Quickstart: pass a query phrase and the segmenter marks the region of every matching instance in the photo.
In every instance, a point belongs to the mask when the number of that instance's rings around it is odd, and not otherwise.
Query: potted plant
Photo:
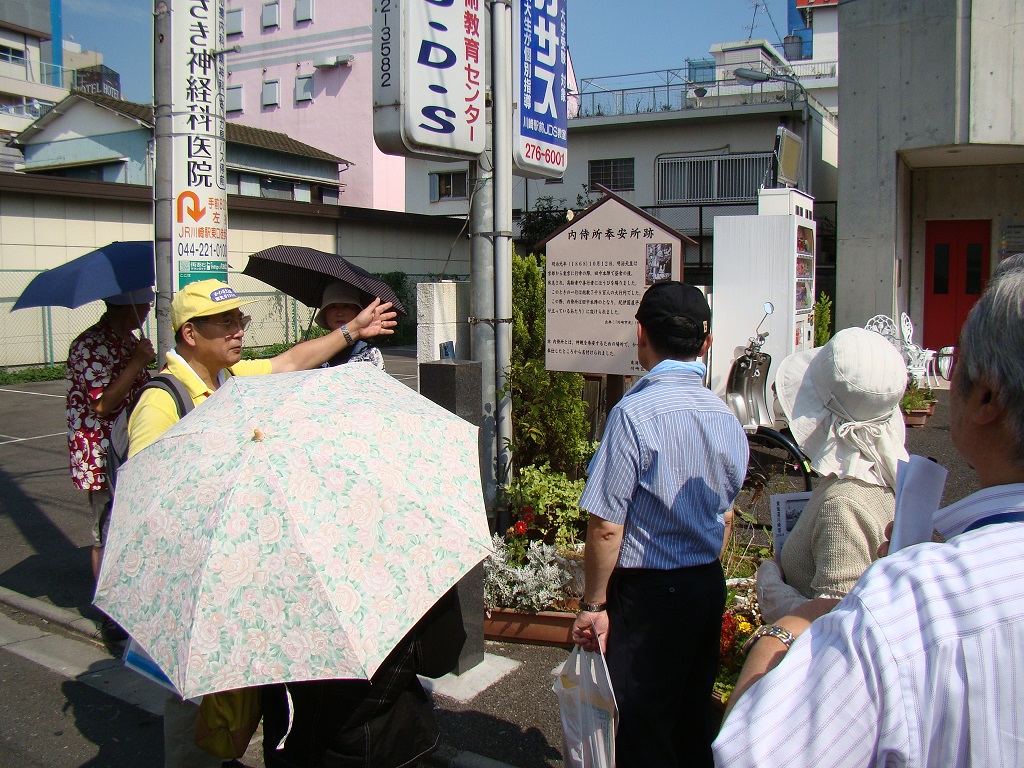
[[[922,427],[926,422],[929,414],[927,398],[915,382],[910,382],[900,403],[900,408],[904,415],[904,421],[908,427]]]
[[[938,399],[933,389],[929,386],[925,386],[920,388],[921,393],[925,400],[929,414],[929,416],[934,415],[935,409]]]
[[[484,600],[486,612],[484,634],[487,639],[571,647],[570,632],[580,594],[574,586],[574,578],[568,561],[560,555],[553,544],[494,535],[492,541],[494,551],[484,562]]]

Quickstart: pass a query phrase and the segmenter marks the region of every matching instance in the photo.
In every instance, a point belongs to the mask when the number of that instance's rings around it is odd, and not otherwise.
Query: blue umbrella
[[[98,300],[135,290],[153,286],[155,279],[153,241],[125,241],[111,243],[55,268],[45,271],[33,278],[13,306],[12,310],[42,306],[61,306],[73,308]]]

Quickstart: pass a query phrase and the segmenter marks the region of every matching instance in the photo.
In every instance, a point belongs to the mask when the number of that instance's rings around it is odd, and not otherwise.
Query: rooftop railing
[[[45,62],[12,54],[6,54],[0,51],[0,75],[28,82],[69,89],[75,84],[76,70],[72,68],[58,66]]]
[[[759,83],[753,86],[734,79],[695,81],[687,79],[685,68],[581,80],[581,92],[573,96],[579,103],[576,119],[585,118],[649,114],[752,104],[777,104],[781,102],[804,102],[804,97],[799,87],[792,83],[778,82]],[[807,87],[814,88],[813,80],[838,76],[838,62],[799,62],[790,65],[785,74],[796,77]],[[749,66],[764,71],[771,71],[758,61]],[[747,64],[730,65],[730,70]]]

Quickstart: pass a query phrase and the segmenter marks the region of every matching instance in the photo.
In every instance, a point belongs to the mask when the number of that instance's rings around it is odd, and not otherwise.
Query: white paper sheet
[[[948,470],[932,460],[922,456],[911,455],[908,462],[899,461],[897,472],[895,521],[889,549],[890,554],[906,547],[931,540],[934,526],[934,515],[939,508]]]
[[[770,498],[771,513],[775,554],[776,559],[781,552],[786,539],[795,526],[811,495],[810,491],[784,494],[772,494]]]

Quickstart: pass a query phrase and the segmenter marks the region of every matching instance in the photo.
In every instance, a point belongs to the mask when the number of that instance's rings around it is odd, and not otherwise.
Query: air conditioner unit
[[[338,66],[350,66],[354,63],[355,57],[353,54],[342,55],[334,54],[323,54],[313,58],[313,65],[317,68],[330,68]]]

